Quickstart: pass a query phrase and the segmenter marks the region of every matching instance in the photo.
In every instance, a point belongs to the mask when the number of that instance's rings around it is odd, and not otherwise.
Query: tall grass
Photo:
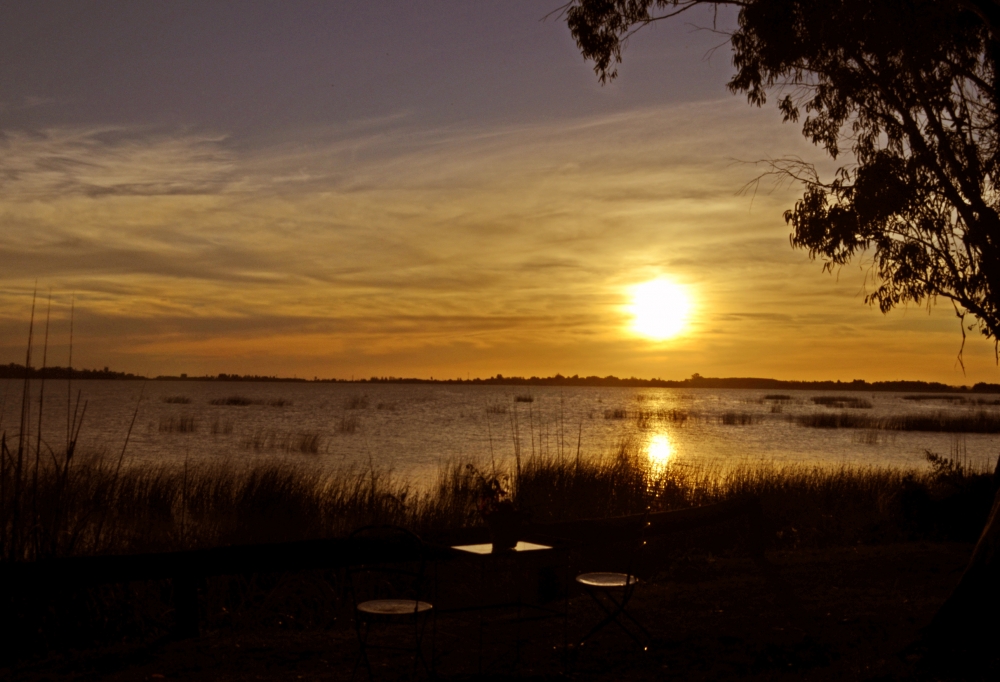
[[[139,552],[341,536],[362,525],[385,522],[405,526],[429,537],[482,522],[477,511],[483,489],[479,476],[461,461],[443,468],[434,485],[420,489],[377,468],[330,471],[286,462],[234,462],[118,467],[114,457],[79,458],[68,477],[49,461],[40,463],[34,506],[36,523],[28,527],[24,513],[17,517],[9,496],[3,510],[4,560],[28,560],[45,556]],[[744,462],[728,466],[673,463],[657,468],[650,464],[639,439],[626,439],[596,457],[525,456],[519,472],[495,463],[492,474],[512,483],[513,500],[535,523],[675,509],[760,495],[777,545],[812,545],[899,540],[913,535],[905,498],[915,487],[931,490],[940,474],[873,467],[827,468]],[[958,464],[945,472],[954,486],[983,476]],[[9,538],[29,532],[38,532],[38,544],[21,542],[13,552]]]

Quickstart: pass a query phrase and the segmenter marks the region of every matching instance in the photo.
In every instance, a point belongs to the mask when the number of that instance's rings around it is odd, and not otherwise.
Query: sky
[[[733,71],[724,32],[735,17],[692,14],[646,28],[631,38],[617,80],[602,87],[556,12],[564,0],[512,2],[239,1],[145,3],[0,0],[0,362],[23,362],[34,290],[40,330],[50,309],[49,364],[67,364],[72,306],[74,365],[155,375],[232,373],[331,378],[610,375],[681,379],[691,375],[853,380],[917,379],[958,384],[1000,380],[993,344],[971,330],[960,365],[961,327],[948,300],[882,313],[863,302],[871,282],[865,257],[832,273],[790,246],[783,214],[801,194],[801,187],[756,180],[767,167],[759,162],[792,154],[812,162],[829,177],[835,167],[769,104],[758,110],[724,88]],[[681,333],[667,340],[637,334],[630,297],[636,286],[659,278],[686,290],[691,307]]]

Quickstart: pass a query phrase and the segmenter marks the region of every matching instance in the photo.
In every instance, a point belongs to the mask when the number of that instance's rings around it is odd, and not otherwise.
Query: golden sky
[[[723,91],[728,62],[709,64],[714,89],[706,90],[699,71],[686,98],[673,87],[656,102],[628,96],[628,83],[601,90],[583,60],[573,63],[579,98],[603,98],[601,106],[567,106],[553,115],[534,99],[516,115],[434,116],[417,106],[387,106],[380,114],[333,116],[247,130],[215,120],[190,125],[100,114],[5,125],[1,143],[0,362],[22,361],[32,289],[53,297],[51,364],[65,364],[69,302],[76,299],[75,363],[147,374],[247,373],[348,378],[370,376],[607,375],[672,378],[691,376],[765,376],[786,379],[923,379],[958,384],[1000,380],[991,344],[972,331],[965,347],[965,374],[955,360],[962,342],[959,325],[948,301],[882,314],[864,304],[865,261],[830,274],[790,246],[783,216],[801,190],[762,183],[755,194],[739,191],[763,170],[749,161],[794,154],[832,168],[770,105],[758,111]],[[690,322],[678,336],[661,342],[638,337],[630,330],[629,291],[634,285],[662,276],[686,287],[693,301]],[[559,54],[574,56],[563,26],[545,24],[540,40],[560,31]],[[44,107],[47,98],[23,96],[9,111]],[[663,55],[637,50],[638,71]]]

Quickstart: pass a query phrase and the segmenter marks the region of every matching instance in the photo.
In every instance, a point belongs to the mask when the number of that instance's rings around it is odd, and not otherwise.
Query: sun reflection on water
[[[648,457],[650,464],[657,468],[661,468],[665,466],[673,454],[673,447],[666,433],[659,433],[652,436],[649,440],[646,448]]]

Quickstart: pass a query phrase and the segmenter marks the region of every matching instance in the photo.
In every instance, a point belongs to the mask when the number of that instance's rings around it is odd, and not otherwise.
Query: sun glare
[[[649,440],[647,446],[647,455],[650,462],[655,467],[662,467],[666,465],[673,453],[673,448],[667,435],[660,433],[652,436]]]
[[[684,287],[665,279],[656,279],[635,286],[632,291],[632,303],[629,309],[634,318],[632,328],[639,335],[658,341],[673,338],[683,331],[687,324],[691,306],[690,298]]]

